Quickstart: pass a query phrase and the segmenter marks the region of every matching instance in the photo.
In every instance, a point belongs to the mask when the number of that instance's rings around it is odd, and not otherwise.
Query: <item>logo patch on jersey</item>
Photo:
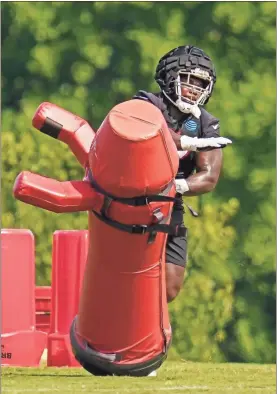
[[[190,119],[186,121],[185,121],[183,125],[183,129],[190,132],[191,133],[196,133],[198,128],[198,123],[195,121],[191,119]]]

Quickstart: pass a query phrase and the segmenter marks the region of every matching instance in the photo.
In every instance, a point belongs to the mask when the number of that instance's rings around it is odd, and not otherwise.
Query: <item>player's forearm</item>
[[[176,193],[187,196],[195,196],[210,192],[214,189],[218,181],[218,175],[214,174],[213,176],[209,171],[200,171],[197,173],[192,175],[186,179],[179,179],[175,180],[176,189]]]
[[[176,192],[180,191],[182,195],[189,196],[195,196],[210,192],[214,189],[218,181],[220,174],[222,163],[222,149],[215,149],[215,150],[204,152],[200,152],[196,153],[196,164],[197,172],[186,179],[180,180],[176,180]]]
[[[204,149],[211,148],[221,148],[226,146],[227,145],[232,143],[232,141],[224,137],[217,137],[205,138],[191,137],[184,135],[180,135],[169,129],[170,132],[177,149],[178,150],[195,151],[200,151]]]
[[[212,176],[209,171],[202,171],[192,175],[186,179],[186,181],[188,185],[189,190],[183,193],[183,195],[188,196],[195,196],[207,193],[213,190],[215,187],[218,181],[218,177]]]

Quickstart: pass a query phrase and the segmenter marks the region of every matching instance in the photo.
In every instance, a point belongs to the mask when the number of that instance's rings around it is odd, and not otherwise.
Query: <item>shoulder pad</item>
[[[150,102],[160,109],[162,111],[163,111],[167,108],[166,107],[161,98],[156,94],[144,91],[143,90],[139,90],[139,92],[131,98],[134,99],[139,99],[146,100]]]
[[[201,117],[200,117],[202,128],[202,136],[203,138],[214,137],[219,137],[220,133],[220,124],[219,119],[218,119],[202,108],[201,109]]]
[[[201,112],[201,116],[202,124],[208,124],[215,123],[219,123],[219,119],[218,119],[211,114],[202,107],[200,107]]]

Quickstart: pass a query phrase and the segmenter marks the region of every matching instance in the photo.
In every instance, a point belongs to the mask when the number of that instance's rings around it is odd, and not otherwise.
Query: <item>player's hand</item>
[[[200,149],[207,148],[221,148],[226,146],[227,145],[233,143],[230,139],[223,137],[200,138],[194,137],[194,138],[186,136],[182,136],[180,140],[181,144],[182,150],[195,151],[202,150]]]
[[[182,195],[186,192],[189,191],[189,187],[187,181],[184,179],[175,179],[176,194],[177,193],[178,193]]]

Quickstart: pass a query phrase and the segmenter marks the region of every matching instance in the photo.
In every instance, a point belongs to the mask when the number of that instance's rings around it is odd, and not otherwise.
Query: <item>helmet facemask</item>
[[[177,77],[174,82],[175,92],[178,98],[187,103],[193,105],[204,105],[211,92],[212,88],[212,79],[207,71],[204,71],[200,69],[195,69],[188,72],[184,70],[177,71]],[[191,77],[194,77],[198,79],[203,81],[203,87],[197,86],[191,82]],[[182,87],[188,89],[191,93],[190,97],[186,96],[182,96]]]
[[[212,78],[207,71],[205,71],[199,68],[196,68],[189,71],[187,71],[184,69],[180,69],[177,73],[177,77],[171,82],[174,93],[174,96],[178,99],[173,100],[163,91],[165,95],[181,112],[186,113],[192,113],[196,118],[200,118],[201,112],[198,106],[204,105],[210,96],[212,91],[214,82]],[[202,87],[196,85],[191,82],[191,77],[193,77],[203,81]],[[182,88],[186,88],[189,93],[185,96],[182,95]]]

